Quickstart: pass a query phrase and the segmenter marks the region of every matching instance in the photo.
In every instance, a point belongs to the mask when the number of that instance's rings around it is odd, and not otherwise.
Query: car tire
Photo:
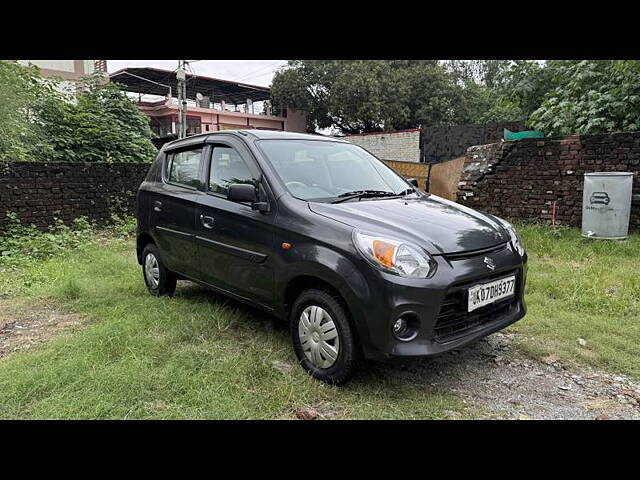
[[[349,320],[347,312],[339,298],[325,291],[317,289],[310,289],[302,292],[292,306],[290,317],[290,328],[295,352],[301,366],[313,377],[329,384],[341,384],[350,378],[360,364],[361,354],[354,330]]]
[[[165,267],[162,261],[157,247],[153,244],[148,244],[143,251],[142,260],[142,272],[145,283],[150,293],[155,296],[172,296],[176,288],[176,275]]]

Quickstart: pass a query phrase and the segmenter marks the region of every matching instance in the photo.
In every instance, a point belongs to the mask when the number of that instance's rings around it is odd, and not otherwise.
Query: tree
[[[147,117],[140,112],[135,103],[123,92],[118,84],[105,82],[98,74],[84,79],[76,102],[62,101],[54,97],[46,97],[38,106],[45,136],[45,148],[49,147],[50,160],[70,161],[143,162],[153,160],[156,150],[150,140],[152,134]]]
[[[34,122],[34,116],[33,107],[39,96],[49,90],[50,83],[39,81],[38,69],[34,67],[24,67],[14,62],[0,61],[0,160],[32,160],[32,146],[39,141],[40,134],[38,124]]]
[[[63,92],[57,79],[42,79],[36,66],[24,67],[14,62],[0,61],[0,160],[12,160],[138,162],[151,161],[157,151],[150,140],[151,134],[148,119],[138,109],[136,105],[117,84],[107,82],[99,73],[84,79],[77,97]]]
[[[497,60],[453,60],[443,61],[443,65],[463,82],[472,82],[490,89],[496,87],[504,74],[509,68],[513,61],[511,60]]]
[[[465,122],[470,110],[464,90],[456,81],[457,76],[435,61],[400,60],[388,61],[335,61],[317,60],[305,61],[289,61],[287,67],[277,72],[272,83],[272,96],[275,105],[286,106],[307,112],[309,129],[335,127],[346,133],[357,133]]]
[[[585,61],[566,62],[557,66],[553,78],[557,86],[546,94],[540,107],[531,114],[529,122],[533,127],[552,135],[591,134],[618,131],[631,131],[640,129],[640,61],[634,60],[610,61]]]
[[[527,60],[513,60],[503,65],[493,78],[491,88],[487,87],[480,93],[475,119],[479,123],[520,120],[525,122],[534,110],[540,107],[546,93],[553,89],[555,85],[554,75],[558,67],[567,62],[563,61],[552,61],[542,62]]]

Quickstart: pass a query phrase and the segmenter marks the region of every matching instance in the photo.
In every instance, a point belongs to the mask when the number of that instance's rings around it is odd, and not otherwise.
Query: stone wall
[[[422,139],[422,154],[426,163],[435,164],[464,156],[469,146],[482,145],[498,142],[502,139],[504,128],[513,131],[521,131],[526,129],[522,122],[506,122],[504,123],[473,124],[434,127],[423,130]]]
[[[112,213],[134,213],[136,193],[151,164],[117,163],[41,162],[12,162],[0,164],[0,231],[6,220],[6,212],[11,211],[17,213],[22,222],[43,228],[52,223],[55,216],[68,223],[81,215],[97,221],[108,219]]]
[[[410,130],[405,130],[382,132],[378,132],[350,135],[341,138],[364,148],[380,159],[410,162],[420,162],[421,157],[420,146],[420,129],[412,129]]]
[[[457,195],[459,202],[474,208],[482,209],[502,217],[551,222],[553,201],[557,206],[557,223],[580,227],[582,215],[583,173],[602,171],[622,171],[634,173],[630,229],[640,230],[640,132],[633,132],[560,138],[528,139],[472,147],[468,149]]]

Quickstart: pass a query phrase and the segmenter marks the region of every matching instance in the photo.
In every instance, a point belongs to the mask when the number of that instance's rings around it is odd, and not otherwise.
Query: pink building
[[[269,108],[270,88],[212,78],[187,74],[186,86],[187,106],[187,135],[191,135],[228,129],[261,129],[300,132],[306,132],[306,114],[287,109],[275,115]],[[122,69],[110,75],[111,80],[124,85],[126,90],[139,94],[139,107],[150,119],[151,127],[158,140],[176,138],[179,109],[178,99],[174,96],[178,88],[175,72],[146,67]],[[151,95],[162,98],[151,101],[142,101],[142,95]]]

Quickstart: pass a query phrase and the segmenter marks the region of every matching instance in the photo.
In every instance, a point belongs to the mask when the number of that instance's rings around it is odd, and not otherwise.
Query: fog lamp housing
[[[411,341],[418,335],[419,319],[415,314],[403,314],[392,323],[392,332],[395,338],[402,341]]]

